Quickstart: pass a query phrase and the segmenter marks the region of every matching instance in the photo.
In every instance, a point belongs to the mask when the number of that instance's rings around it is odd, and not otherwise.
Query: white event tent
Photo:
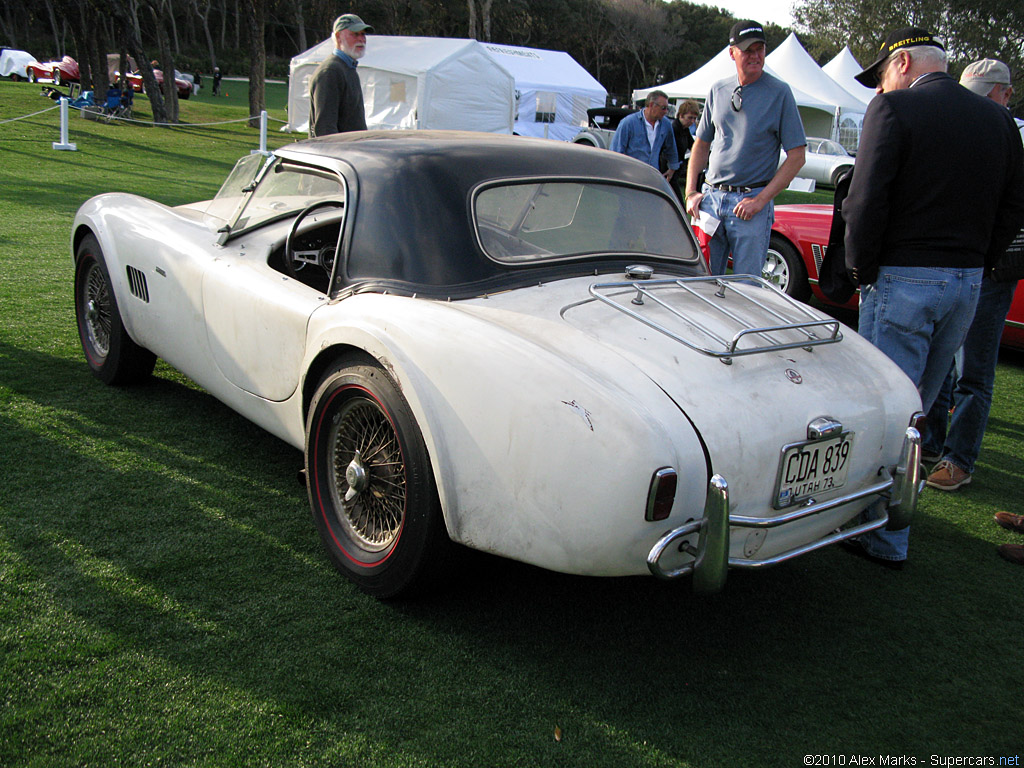
[[[795,34],[791,33],[785,41],[766,58],[766,62],[788,83],[822,100],[835,105],[834,120],[829,134],[813,134],[807,130],[808,135],[817,135],[837,140],[849,150],[855,151],[858,145],[860,130],[867,107],[867,100],[852,93],[817,64],[800,43]]]
[[[729,50],[727,45],[714,57],[696,71],[679,80],[659,86],[635,90],[632,97],[636,101],[645,98],[649,91],[657,89],[665,92],[670,99],[705,99],[713,83],[735,74],[735,64],[729,55]],[[790,84],[804,124],[806,135],[831,137],[835,108],[834,106],[811,95]],[[781,80],[785,80],[766,62],[765,71]]]
[[[875,96],[875,90],[860,84],[855,78],[863,69],[847,46],[830,61],[822,67],[823,71],[846,90],[867,104]]]
[[[587,109],[606,106],[607,90],[566,52],[484,43],[484,47],[494,60],[510,72],[515,80],[517,99],[515,130],[516,134],[570,141],[587,123]]]
[[[368,128],[455,129],[512,134],[516,86],[513,76],[497,62],[479,42],[467,39],[373,36],[369,38],[366,52],[357,69],[361,81]],[[309,116],[309,79],[321,61],[332,55],[334,41],[333,36],[293,58],[290,65],[288,100],[288,123],[282,130],[307,131]]]

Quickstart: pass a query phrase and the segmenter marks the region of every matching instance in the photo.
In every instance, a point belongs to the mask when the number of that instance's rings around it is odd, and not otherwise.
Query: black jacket
[[[912,87],[878,95],[871,101],[864,121],[855,172],[843,210],[846,226],[846,264],[862,285],[875,282],[879,266],[990,268],[1024,224],[1024,149],[1009,110],[964,88],[945,73],[923,75]]]

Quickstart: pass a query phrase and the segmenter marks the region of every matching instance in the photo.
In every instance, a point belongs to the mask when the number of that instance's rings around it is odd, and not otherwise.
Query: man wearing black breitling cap
[[[929,410],[970,325],[978,299],[983,274],[1006,249],[1024,222],[1024,151],[1009,111],[959,85],[947,72],[944,46],[926,30],[910,27],[889,34],[874,61],[855,78],[864,85],[878,90],[865,115],[855,170],[844,206],[846,266],[861,288],[859,332],[892,359],[917,384],[925,413]],[[897,569],[907,557],[909,528],[893,531],[880,529],[861,536],[854,551]]]

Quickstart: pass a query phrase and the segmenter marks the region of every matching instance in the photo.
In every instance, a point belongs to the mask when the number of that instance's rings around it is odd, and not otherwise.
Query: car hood
[[[708,340],[698,328],[702,326],[729,338],[727,319],[701,299],[671,290],[664,300],[682,311],[685,317],[665,326],[675,337],[646,323],[663,320],[665,311],[649,298],[640,306],[630,303],[635,290],[605,289],[623,308],[636,311],[636,317],[593,296],[592,286],[607,284],[607,279],[591,278],[561,281],[530,292],[517,291],[464,304],[461,308],[501,325],[545,348],[560,347],[562,356],[576,360],[580,370],[591,371],[595,360],[601,360],[606,377],[617,378],[622,372],[608,363],[610,352],[632,370],[649,378],[686,414],[706,445],[713,471],[724,475],[736,492],[735,513],[766,515],[765,476],[776,473],[783,445],[806,440],[808,423],[821,416],[831,416],[857,435],[857,463],[851,470],[851,481],[870,482],[880,467],[895,463],[911,415],[921,407],[916,388],[894,364],[851,329],[804,305],[799,305],[810,322],[831,321],[836,325],[814,327],[812,332],[823,338],[835,327],[839,333],[837,342],[804,348],[775,349],[731,358],[731,363],[688,346],[688,342],[701,346]],[[750,289],[759,303],[744,310],[747,321],[765,327],[781,324],[773,313],[796,304],[774,289]]]

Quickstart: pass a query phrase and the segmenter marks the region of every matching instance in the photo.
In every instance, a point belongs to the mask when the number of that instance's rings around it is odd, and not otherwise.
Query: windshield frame
[[[246,220],[246,212],[253,200],[257,199],[254,194],[278,168],[287,168],[300,169],[310,175],[330,179],[339,183],[340,189],[336,198],[344,204],[346,220],[351,204],[351,192],[348,181],[345,176],[339,169],[288,157],[270,154],[258,172],[241,190],[241,200],[228,220],[217,231],[222,234],[218,242],[222,245],[241,235],[271,223],[296,216],[309,205],[324,200],[335,199],[331,196],[323,197],[311,197],[301,207],[291,208],[250,221]],[[214,200],[224,191],[230,175]],[[239,221],[245,221],[244,225],[239,228]],[[210,219],[224,220],[211,215]],[[239,163],[248,159],[240,158]]]

